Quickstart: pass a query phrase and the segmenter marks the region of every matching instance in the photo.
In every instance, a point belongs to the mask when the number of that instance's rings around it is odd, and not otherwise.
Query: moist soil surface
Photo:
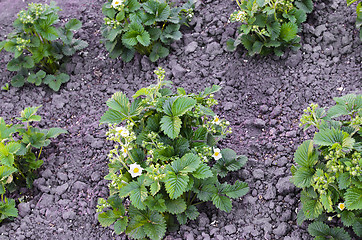
[[[234,133],[221,142],[222,147],[228,147],[248,156],[249,160],[243,169],[230,175],[225,179],[232,182],[238,179],[248,182],[250,189],[249,193],[243,197],[233,201],[233,210],[229,213],[218,211],[212,204],[206,203],[199,207],[201,214],[196,220],[180,227],[178,231],[167,233],[166,239],[282,239],[286,240],[311,239],[307,232],[307,222],[299,227],[296,222],[296,211],[300,207],[299,192],[289,180],[291,175],[290,169],[296,148],[302,141],[312,138],[312,132],[303,132],[299,126],[299,118],[311,101],[325,107],[333,103],[332,98],[350,93],[361,93],[362,86],[361,58],[362,46],[355,28],[355,8],[346,6],[345,0],[316,1],[314,11],[309,15],[301,33],[303,47],[295,52],[287,52],[281,57],[248,57],[244,48],[232,53],[225,51],[226,41],[236,35],[237,24],[228,24],[228,17],[236,8],[236,3],[229,0],[208,0],[198,1],[194,18],[189,27],[182,27],[183,36],[181,40],[173,43],[169,57],[152,64],[147,57],[138,55],[129,63],[110,59],[104,46],[100,43],[101,37],[100,28],[104,19],[100,9],[104,1],[96,0],[92,1],[58,0],[58,5],[64,10],[60,12],[61,21],[76,17],[84,23],[75,36],[89,42],[89,47],[73,56],[67,70],[72,79],[56,93],[46,86],[25,85],[21,88],[10,87],[9,91],[0,91],[0,115],[8,122],[26,107],[42,105],[38,112],[42,117],[41,128],[60,127],[67,129],[70,134],[58,136],[42,153],[44,163],[32,190],[22,189],[15,196],[25,199],[18,205],[19,218],[0,224],[0,239],[127,239],[124,235],[115,235],[112,229],[101,227],[97,220],[96,209],[97,198],[108,196],[108,181],[102,179],[108,172],[107,154],[112,147],[105,137],[107,125],[99,125],[100,116],[106,111],[105,101],[116,91],[123,91],[130,97],[140,88],[156,82],[153,70],[160,65],[166,69],[168,79],[178,87],[183,87],[189,92],[197,92],[213,84],[222,85],[222,89],[216,96],[220,104],[213,110],[219,115],[231,122]],[[31,1],[1,0],[0,5],[0,40],[4,40],[12,30],[12,23],[16,18],[16,14]],[[5,68],[12,56],[4,50],[0,55],[0,86],[7,84],[14,74]]]

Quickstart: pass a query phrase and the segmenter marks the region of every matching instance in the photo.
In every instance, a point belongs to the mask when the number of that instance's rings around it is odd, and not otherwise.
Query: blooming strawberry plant
[[[349,94],[349,95],[334,98],[336,105],[331,107],[328,111],[313,104],[307,109],[301,119],[302,124],[307,128],[314,126],[319,131],[314,134],[313,140],[308,140],[299,146],[293,158],[298,165],[292,167],[292,181],[297,187],[302,188],[301,197],[302,208],[298,214],[298,222],[300,223],[307,219],[313,220],[315,219],[320,220],[310,227],[310,233],[317,237],[333,237],[333,239],[351,239],[346,232],[339,228],[330,228],[319,221],[328,219],[330,221],[341,221],[345,227],[352,227],[356,235],[362,238],[362,169],[362,159],[361,155],[362,147],[362,95]],[[337,236],[348,236],[344,237],[337,238]]]
[[[124,93],[117,92],[106,102],[109,109],[101,118],[101,123],[109,123],[108,139],[115,142],[114,149],[110,151],[109,156],[110,162],[109,166],[110,170],[105,179],[110,180],[110,195],[107,200],[100,198],[98,208],[99,214],[98,219],[102,226],[109,226],[113,224],[116,233],[126,232],[131,238],[140,239],[147,237],[154,239],[162,239],[168,226],[173,225],[176,220],[181,224],[185,224],[188,219],[196,219],[199,214],[197,205],[206,201],[211,201],[219,209],[228,212],[233,208],[231,198],[238,198],[248,193],[248,185],[238,180],[232,185],[227,183],[220,183],[219,179],[227,176],[228,172],[239,170],[247,161],[246,156],[239,156],[231,149],[219,149],[216,142],[231,131],[228,122],[218,117],[209,107],[218,103],[212,95],[221,89],[215,85],[198,94],[187,94],[183,88],[178,88],[176,93],[171,92],[169,81],[164,81],[164,70],[159,69],[155,72],[158,77],[158,83],[142,89],[136,92],[132,104]]]
[[[357,3],[356,10],[357,17],[356,20],[356,28],[359,29],[360,33],[359,31],[359,36],[362,42],[362,1],[359,1],[358,5]],[[354,3],[357,2],[358,2],[358,0],[345,0],[347,1],[347,5],[349,6]]]
[[[240,9],[231,14],[230,19],[231,22],[239,22],[242,24],[239,28],[239,34],[235,40],[233,39],[228,40],[227,47],[229,51],[235,51],[238,45],[242,44],[248,51],[250,55],[260,54],[265,55],[271,53],[281,56],[285,48],[290,47],[294,50],[300,48],[300,37],[297,35],[301,28],[301,23],[305,22],[308,15],[305,15],[313,10],[313,4],[312,0],[236,0],[237,4]]]
[[[0,206],[0,222],[6,218],[17,216],[17,210],[15,207],[15,201],[12,199],[8,199],[5,197],[6,189],[13,192],[17,186],[25,185],[30,188],[35,177],[34,171],[40,167],[44,162],[40,159],[42,148],[50,144],[50,138],[54,138],[63,133],[67,133],[68,132],[60,128],[41,129],[33,127],[29,124],[32,122],[37,122],[41,120],[41,116],[35,114],[40,107],[30,107],[26,108],[21,112],[21,116],[17,119],[22,122],[22,124],[12,125],[7,125],[2,117],[0,117],[0,193],[1,197]],[[38,154],[35,154],[34,149],[39,149]]]
[[[49,5],[43,4],[30,3],[27,10],[23,10],[18,13],[18,17],[13,24],[15,31],[9,35],[7,40],[0,42],[0,50],[5,49],[6,51],[14,53],[14,58],[7,65],[7,70],[18,72],[11,80],[12,87],[22,87],[26,81],[34,84],[38,86],[42,83],[46,84],[55,91],[59,90],[61,84],[69,81],[69,76],[61,71],[67,59],[66,57],[72,55],[77,51],[87,47],[87,42],[73,38],[73,31],[78,30],[81,26],[81,22],[76,19],[72,19],[67,22],[64,27],[57,28],[53,26],[60,21],[57,12],[61,10],[53,2]]]
[[[111,58],[121,57],[123,61],[128,62],[132,60],[136,51],[141,54],[149,56],[150,60],[154,62],[160,58],[164,58],[169,54],[169,50],[166,46],[177,40],[181,40],[182,34],[180,31],[180,26],[187,23],[192,17],[194,4],[193,0],[189,0],[181,7],[170,7],[170,0],[109,0],[103,6],[102,11],[105,16],[105,22],[102,27],[103,40]]]

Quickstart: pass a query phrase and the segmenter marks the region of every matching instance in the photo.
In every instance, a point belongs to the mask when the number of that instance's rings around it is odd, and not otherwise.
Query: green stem
[[[37,160],[39,160],[40,156],[42,152],[42,148],[44,147],[41,147],[40,150],[40,152],[39,152]]]
[[[124,163],[122,159],[119,155],[117,151],[116,154],[118,158],[122,164],[127,170],[128,172],[129,170],[128,166]]]

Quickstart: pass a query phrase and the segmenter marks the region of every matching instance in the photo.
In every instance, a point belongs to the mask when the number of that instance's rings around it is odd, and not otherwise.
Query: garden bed
[[[45,86],[36,87],[29,84],[21,88],[10,87],[9,91],[0,91],[0,114],[7,122],[27,106],[43,106],[37,113],[43,117],[42,128],[59,127],[67,129],[69,134],[59,136],[42,152],[44,163],[32,190],[22,189],[15,196],[24,198],[18,206],[20,216],[13,221],[4,222],[0,227],[0,239],[125,239],[124,235],[116,236],[111,229],[100,226],[96,214],[97,199],[108,195],[107,181],[102,179],[109,172],[107,155],[112,146],[106,139],[107,125],[98,126],[100,118],[107,108],[105,102],[115,91],[124,91],[129,97],[141,88],[157,82],[152,70],[161,65],[166,71],[167,78],[177,86],[185,88],[187,92],[197,92],[214,83],[223,87],[216,97],[220,103],[214,112],[231,122],[233,133],[223,141],[223,145],[248,156],[249,161],[240,172],[230,174],[227,180],[241,179],[249,184],[250,191],[246,196],[233,201],[233,210],[229,213],[219,211],[210,204],[201,205],[198,219],[180,227],[179,231],[167,233],[167,239],[311,239],[306,229],[307,225],[298,226],[296,222],[296,212],[299,206],[299,191],[290,181],[294,152],[302,141],[313,137],[299,127],[299,119],[304,109],[312,102],[324,106],[331,105],[333,97],[362,91],[362,73],[361,69],[362,47],[355,25],[355,9],[347,7],[344,0],[316,2],[314,10],[303,25],[302,38],[302,48],[296,52],[287,52],[281,57],[248,57],[245,49],[232,53],[226,52],[226,40],[235,36],[237,25],[228,23],[228,16],[237,8],[234,2],[222,0],[204,0],[198,2],[190,28],[183,27],[183,36],[181,40],[172,44],[170,56],[153,64],[145,57],[138,55],[129,63],[110,59],[101,41],[100,28],[104,18],[101,12],[103,1],[84,1],[64,0],[57,3],[63,10],[60,14],[62,20],[76,17],[84,23],[76,36],[89,42],[89,47],[75,55],[67,69],[71,77],[69,82],[61,87],[58,93]],[[11,32],[15,15],[31,1],[0,1],[0,9],[5,9],[0,16],[0,40],[4,40],[7,33]],[[0,52],[0,87],[9,82],[13,74],[5,69],[11,57],[9,53]]]

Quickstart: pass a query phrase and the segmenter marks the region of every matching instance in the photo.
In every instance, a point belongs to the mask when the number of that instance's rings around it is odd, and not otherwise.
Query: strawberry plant
[[[231,171],[238,171],[247,161],[246,156],[239,156],[231,149],[218,149],[217,144],[218,140],[231,132],[228,122],[218,117],[209,107],[218,103],[212,95],[221,89],[215,85],[197,94],[187,94],[183,88],[178,88],[176,93],[171,92],[169,81],[164,81],[165,73],[163,69],[155,71],[158,77],[158,83],[142,89],[136,92],[132,104],[124,93],[117,92],[106,102],[109,109],[101,118],[101,123],[108,123],[110,128],[107,134],[109,139],[115,142],[114,148],[109,152],[109,174],[104,178],[111,181],[109,185],[110,195],[107,200],[100,198],[98,202],[98,219],[102,226],[109,226],[113,224],[116,233],[126,232],[131,238],[140,239],[147,237],[153,239],[162,239],[168,226],[172,226],[177,222],[184,225],[190,219],[195,220],[199,214],[196,206],[206,201],[211,201],[218,209],[228,212],[232,209],[232,198],[238,198],[246,194],[249,188],[247,184],[238,180],[232,185],[227,183],[220,183],[220,179],[226,176]]]
[[[362,147],[362,95],[349,94],[349,95],[334,98],[336,105],[329,108],[328,111],[313,104],[305,110],[305,114],[301,117],[301,123],[307,128],[313,126],[318,130],[314,135],[313,140],[307,140],[299,146],[293,158],[298,165],[292,167],[292,181],[297,187],[302,188],[301,197],[302,208],[298,214],[298,223],[302,223],[305,219],[313,220],[317,219],[319,223],[315,223],[310,228],[310,233],[317,237],[322,237],[337,239],[351,239],[342,237],[338,238],[334,236],[346,235],[343,229],[337,228],[331,228],[320,222],[326,219],[340,221],[344,226],[352,228],[357,236],[362,237],[362,159],[361,155]],[[316,229],[320,229],[319,234]]]
[[[40,129],[30,125],[31,122],[37,122],[41,120],[41,116],[35,114],[40,107],[30,107],[26,108],[21,112],[21,116],[17,119],[23,124],[7,125],[2,117],[0,117],[0,193],[1,197],[0,206],[0,222],[6,218],[17,216],[17,210],[15,207],[15,201],[12,199],[8,199],[5,197],[6,189],[13,192],[17,186],[25,185],[30,188],[35,177],[34,171],[40,167],[44,162],[40,159],[42,148],[50,144],[50,139],[54,138],[63,133],[67,133],[68,132],[60,128]],[[35,154],[34,149],[39,149],[38,154]]]
[[[236,39],[229,39],[227,42],[227,49],[234,52],[241,43],[248,51],[249,55],[261,54],[264,55],[272,53],[278,56],[282,55],[285,48],[289,47],[293,50],[300,48],[300,38],[297,34],[301,29],[301,23],[305,22],[307,18],[307,13],[310,13],[313,9],[313,4],[312,0],[236,0],[239,10],[231,14],[230,19],[231,22],[239,22],[242,24],[239,28],[239,34]]]
[[[102,11],[105,16],[105,22],[102,27],[102,34],[104,38],[105,47],[109,51],[109,55],[112,59],[121,56],[123,61],[128,62],[134,58],[135,51],[143,55],[147,55],[152,62],[156,61],[160,58],[166,57],[169,53],[168,45],[177,40],[180,40],[182,36],[180,29],[181,25],[186,24],[192,18],[194,5],[193,0],[189,0],[181,7],[170,7],[170,0],[109,0],[103,6]]]
[[[362,42],[362,3],[360,0],[356,7],[356,12],[357,16],[356,21],[356,28],[359,29],[359,36]],[[357,0],[347,0],[347,5],[349,6],[354,3],[359,1]]]
[[[18,17],[13,24],[15,31],[9,35],[7,40],[0,42],[0,51],[3,49],[14,54],[14,58],[7,65],[7,70],[18,72],[11,80],[11,85],[15,87],[22,87],[26,81],[34,84],[38,86],[43,83],[48,85],[53,91],[58,91],[62,83],[69,82],[69,76],[61,71],[68,57],[72,55],[77,51],[87,47],[87,42],[73,38],[73,31],[78,30],[82,25],[80,21],[76,19],[72,19],[67,22],[64,27],[57,28],[53,26],[59,22],[58,12],[60,8],[56,6],[52,1],[50,5],[42,4],[30,3],[27,10],[23,10],[18,13]]]

